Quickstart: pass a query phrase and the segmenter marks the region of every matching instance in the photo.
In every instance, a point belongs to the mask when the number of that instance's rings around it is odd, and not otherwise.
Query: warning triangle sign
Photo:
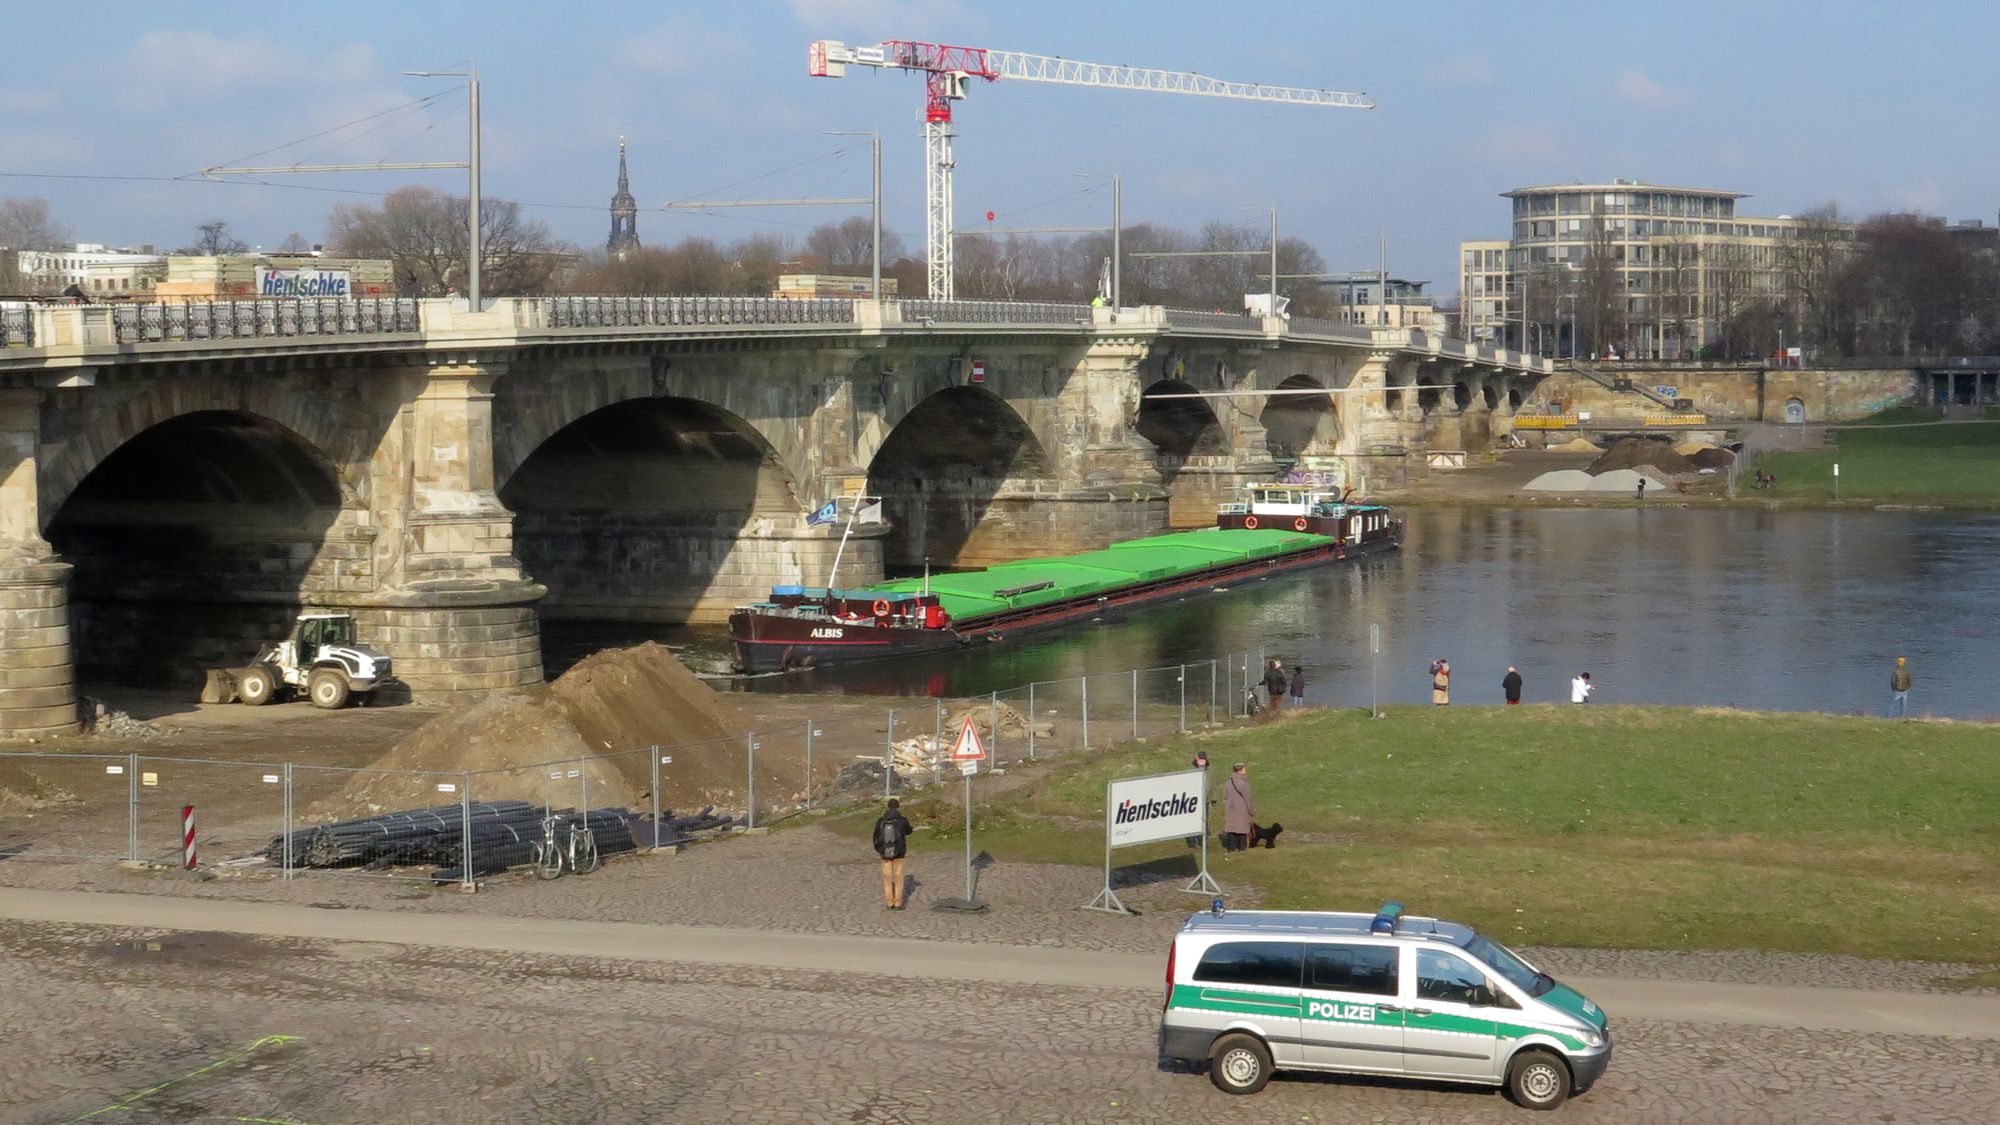
[[[971,717],[967,717],[962,727],[950,756],[953,761],[983,761],[987,755],[981,739]]]

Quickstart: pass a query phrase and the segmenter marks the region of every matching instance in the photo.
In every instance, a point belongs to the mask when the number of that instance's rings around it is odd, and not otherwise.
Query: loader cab
[[[351,616],[343,614],[323,615],[303,615],[298,619],[295,639],[296,661],[301,668],[309,668],[317,662],[322,646],[352,646],[354,642],[354,622]]]

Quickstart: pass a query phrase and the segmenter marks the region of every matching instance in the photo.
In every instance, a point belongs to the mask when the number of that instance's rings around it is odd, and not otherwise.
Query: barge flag
[[[828,501],[808,517],[808,526],[816,526],[833,522],[837,513],[837,504],[833,501]]]
[[[877,499],[861,504],[858,509],[856,522],[860,524],[879,524],[883,522],[882,502]]]

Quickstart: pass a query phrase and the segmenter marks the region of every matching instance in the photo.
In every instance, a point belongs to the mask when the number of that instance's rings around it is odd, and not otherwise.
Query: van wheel
[[[1519,1105],[1536,1110],[1552,1110],[1564,1103],[1570,1093],[1571,1079],[1568,1069],[1561,1059],[1548,1050],[1532,1049],[1521,1052],[1513,1059],[1508,1069],[1508,1089]]]
[[[339,671],[331,668],[318,668],[311,673],[308,682],[308,695],[315,706],[325,709],[339,709],[348,702],[349,688],[345,675]]]
[[[1210,1077],[1215,1086],[1226,1093],[1244,1095],[1257,1093],[1265,1086],[1273,1072],[1272,1058],[1265,1044],[1252,1035],[1236,1033],[1223,1036],[1212,1046],[1210,1056]]]

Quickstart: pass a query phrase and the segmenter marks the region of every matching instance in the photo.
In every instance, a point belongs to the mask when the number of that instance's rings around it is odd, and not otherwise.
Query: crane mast
[[[1230,82],[1190,72],[1094,63],[1009,51],[895,40],[872,46],[855,46],[825,39],[809,45],[809,74],[818,77],[844,77],[848,65],[921,72],[927,76],[924,121],[926,181],[926,241],[929,296],[946,301],[953,298],[953,119],[951,103],[965,98],[971,79],[1011,80],[1115,89],[1124,89],[1321,107],[1371,109],[1375,104],[1364,95],[1319,89]]]

